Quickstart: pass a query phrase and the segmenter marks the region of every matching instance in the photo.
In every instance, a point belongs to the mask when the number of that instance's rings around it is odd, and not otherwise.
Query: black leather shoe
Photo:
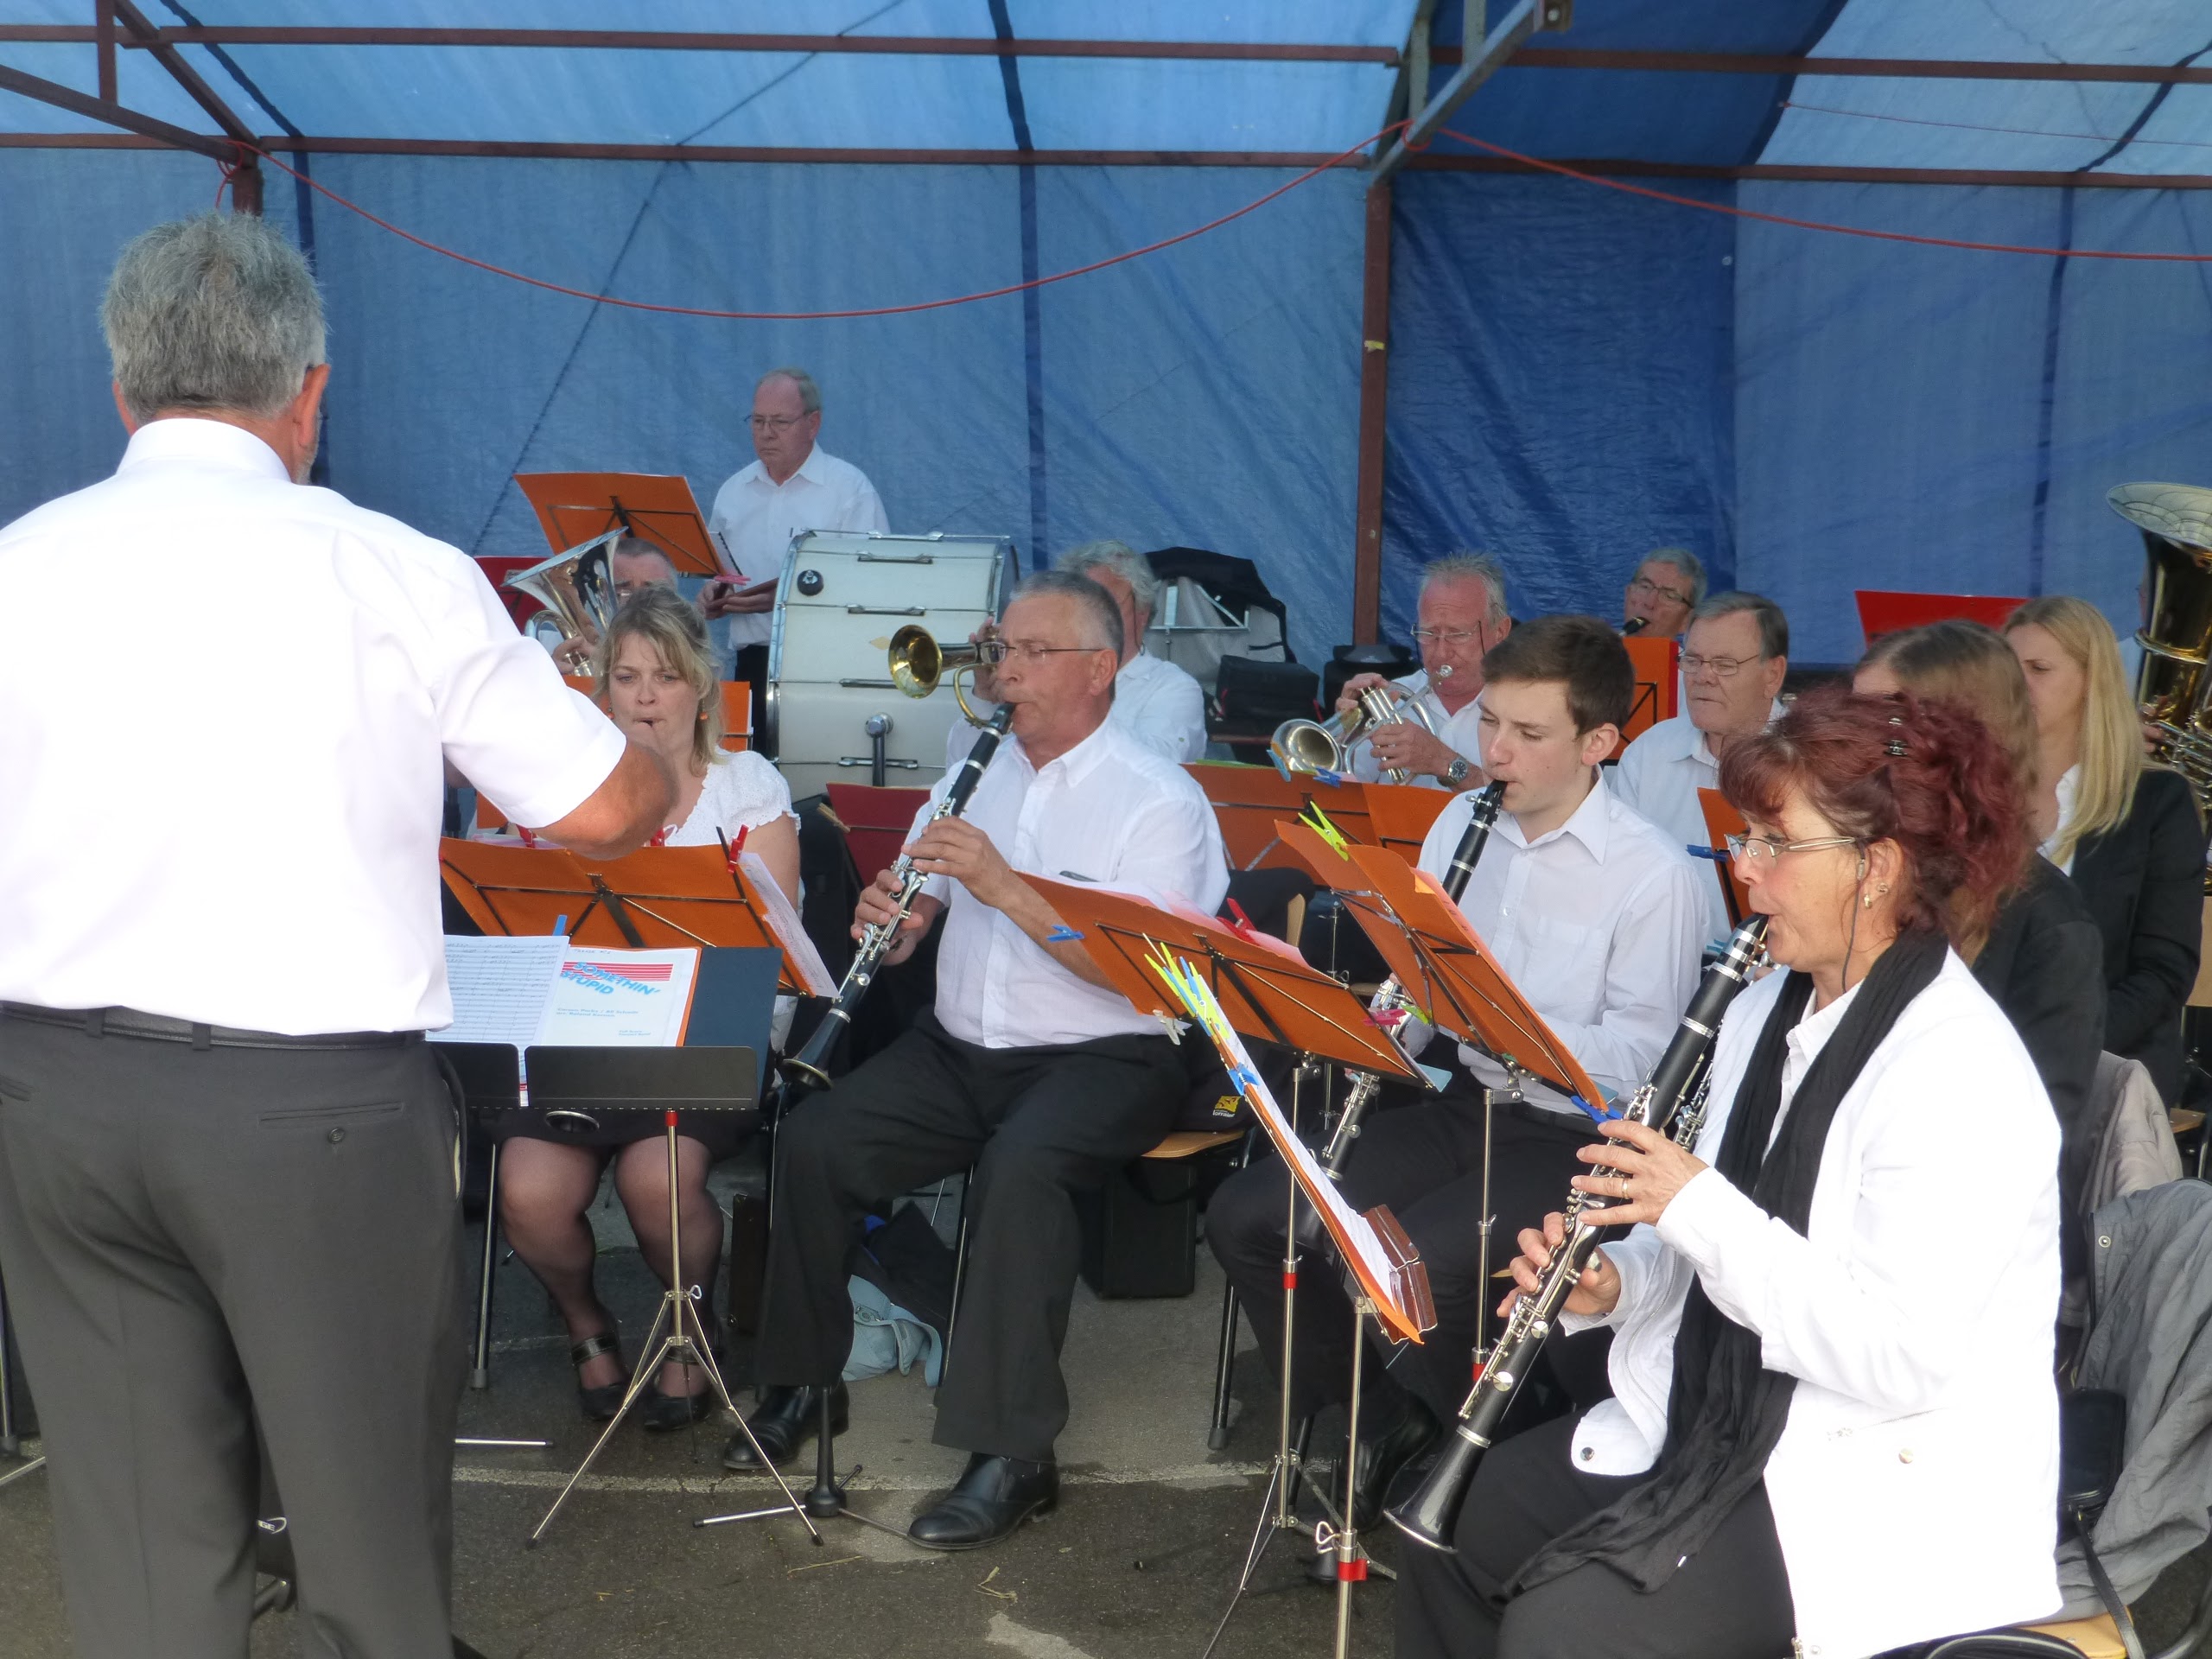
[[[1363,1533],[1378,1524],[1393,1479],[1406,1465],[1421,1454],[1435,1439],[1440,1430],[1435,1418],[1419,1399],[1408,1395],[1396,1421],[1378,1432],[1363,1432],[1355,1476],[1355,1527]]]
[[[774,1386],[764,1391],[758,1408],[747,1419],[747,1425],[767,1459],[767,1466],[781,1466],[817,1432],[823,1389],[816,1386]],[[723,1460],[725,1468],[753,1471],[765,1467],[741,1431],[727,1443]],[[849,1426],[849,1408],[847,1386],[841,1381],[830,1392],[832,1433],[842,1433]]]
[[[975,1453],[959,1483],[945,1498],[911,1523],[909,1540],[924,1548],[948,1551],[981,1548],[997,1542],[1012,1534],[1026,1518],[1050,1512],[1056,1505],[1058,1492],[1057,1464]]]

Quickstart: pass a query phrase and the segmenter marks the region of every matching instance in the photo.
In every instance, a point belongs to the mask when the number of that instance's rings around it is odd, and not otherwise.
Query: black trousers
[[[952,1039],[926,1011],[910,1031],[792,1114],[779,1132],[779,1171],[758,1346],[759,1376],[764,1385],[830,1384],[842,1374],[853,1338],[846,1261],[858,1221],[869,1206],[974,1165],[967,1268],[951,1353],[937,1400],[936,1442],[973,1452],[1045,1461],[1068,1416],[1067,1391],[1058,1364],[1079,1262],[1080,1233],[1072,1191],[1096,1186],[1158,1142],[1172,1123],[1189,1084],[1180,1053],[1165,1037],[1121,1035],[1077,1045],[991,1049]]]
[[[1638,1484],[1642,1478],[1583,1475],[1571,1465],[1573,1419],[1558,1419],[1494,1446],[1484,1455],[1460,1512],[1452,1554],[1417,1548],[1399,1551],[1395,1650],[1397,1659],[1775,1659],[1791,1651],[1796,1621],[1787,1574],[1763,1483],[1743,1499],[1707,1543],[1656,1591],[1647,1593],[1604,1564],[1586,1564],[1509,1601],[1503,1588],[1541,1546]]]
[[[1408,1234],[1427,1268],[1439,1323],[1421,1344],[1403,1344],[1388,1355],[1387,1381],[1376,1382],[1377,1409],[1387,1409],[1394,1384],[1420,1397],[1440,1419],[1456,1413],[1471,1385],[1471,1357],[1478,1308],[1502,1301],[1506,1287],[1479,1276],[1483,1109],[1474,1082],[1459,1072],[1445,1095],[1378,1113],[1365,1122],[1343,1176],[1343,1192],[1357,1210],[1386,1204]],[[1238,1173],[1213,1194],[1206,1213],[1207,1241],[1237,1291],[1271,1373],[1281,1364],[1283,1295],[1281,1273],[1289,1179],[1281,1162],[1272,1159]],[[1517,1252],[1516,1234],[1565,1205],[1578,1164],[1573,1150],[1593,1137],[1571,1123],[1533,1121],[1501,1102],[1492,1116],[1491,1272],[1503,1268]],[[1348,1398],[1352,1313],[1338,1273],[1324,1253],[1308,1252],[1299,1279],[1291,1395],[1294,1419]]]
[[[260,1472],[253,1428],[257,1418],[298,1560],[301,1639],[309,1656],[408,1659],[448,1652],[451,1441],[463,1374],[452,1101],[423,1044],[359,1049],[208,1049],[0,1017],[0,1262],[45,1434],[60,1569],[76,1651],[86,1659],[235,1659],[247,1645]]]

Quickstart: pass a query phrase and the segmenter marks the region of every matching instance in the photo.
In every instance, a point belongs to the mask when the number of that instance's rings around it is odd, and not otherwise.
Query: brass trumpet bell
[[[2212,488],[2147,482],[2122,485],[2107,493],[2108,505],[2140,531],[2146,549],[2145,624],[2136,636],[2143,652],[2135,695],[2143,715],[2161,734],[2158,756],[2188,778],[2202,800],[2212,801],[2212,678],[2204,672],[2212,650]]]
[[[887,653],[889,675],[897,689],[910,698],[927,698],[948,676],[963,715],[970,723],[980,727],[988,724],[988,716],[979,715],[969,703],[958,681],[963,672],[970,675],[997,659],[995,650],[989,642],[942,645],[923,626],[910,624],[899,629],[891,639]]]
[[[615,531],[556,555],[508,577],[501,586],[529,594],[541,604],[540,616],[550,618],[566,641],[605,637],[619,604],[611,569],[611,548],[621,532]]]
[[[1434,725],[1424,709],[1410,697],[1400,702],[1383,687],[1371,686],[1362,692],[1356,706],[1324,721],[1297,718],[1281,723],[1270,739],[1270,752],[1278,770],[1286,779],[1327,772],[1341,774],[1349,772],[1351,748],[1382,725],[1402,721],[1412,722],[1434,736]],[[1384,781],[1399,785],[1408,782],[1412,774],[1403,769],[1392,768],[1383,771]]]

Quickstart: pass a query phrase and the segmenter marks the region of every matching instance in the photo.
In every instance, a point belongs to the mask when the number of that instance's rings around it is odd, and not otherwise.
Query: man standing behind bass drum
[[[1463,551],[1431,562],[1424,569],[1414,636],[1424,667],[1415,674],[1392,682],[1373,672],[1352,676],[1340,690],[1335,713],[1344,716],[1363,690],[1382,687],[1402,702],[1418,704],[1429,719],[1433,733],[1407,719],[1387,723],[1352,746],[1349,775],[1363,782],[1378,781],[1386,769],[1408,772],[1416,785],[1456,789],[1478,787],[1488,780],[1482,770],[1478,728],[1485,653],[1510,633],[1514,625],[1507,607],[1504,571],[1495,556]]]
[[[887,962],[901,961],[941,912],[945,915],[934,1013],[789,1117],[779,1138],[780,1173],[757,1351],[763,1399],[749,1426],[770,1459],[780,1463],[815,1433],[823,1389],[842,1426],[852,1319],[845,1262],[855,1228],[868,1206],[974,1166],[970,1248],[956,1340],[937,1399],[936,1441],[973,1454],[955,1491],[912,1523],[910,1537],[928,1548],[958,1549],[993,1543],[1058,1499],[1054,1442],[1068,1413],[1059,1360],[1078,1263],[1079,1229],[1071,1190],[1096,1185],[1160,1141],[1189,1088],[1183,1057],[1156,1022],[1106,985],[1076,938],[1017,871],[1215,910],[1227,889],[1226,861],[1206,798],[1180,766],[1144,748],[1109,717],[1122,632],[1120,615],[1105,590],[1082,576],[1048,571],[1024,581],[1005,613],[994,695],[1014,709],[1010,729],[976,784],[963,817],[929,822],[950,775],[918,816],[910,851],[929,880]],[[893,920],[895,885],[887,871],[862,897],[855,926]],[[731,1468],[755,1467],[751,1446],[736,1436],[724,1456]]]
[[[1661,1053],[1694,989],[1706,913],[1697,872],[1683,851],[1612,796],[1599,769],[1630,707],[1634,672],[1617,635],[1596,618],[1554,614],[1522,624],[1484,659],[1483,743],[1494,778],[1507,784],[1501,815],[1459,902],[1471,924],[1560,1041],[1607,1092],[1630,1092]],[[1492,1060],[1463,1046],[1459,1071],[1442,1097],[1379,1114],[1362,1129],[1344,1175],[1344,1193],[1357,1208],[1389,1204],[1427,1264],[1439,1320],[1424,1344],[1398,1348],[1387,1371],[1371,1370],[1363,1418],[1362,1508],[1373,1506],[1395,1469],[1416,1452],[1464,1396],[1478,1310],[1496,1291],[1478,1274],[1483,1177],[1484,1087],[1496,1090],[1489,1194],[1498,1224],[1491,1265],[1502,1267],[1512,1236],[1555,1204],[1592,1128],[1590,1117],[1544,1084],[1527,1084],[1524,1099]],[[1265,1359],[1280,1357],[1285,1172],[1272,1160],[1224,1182],[1208,1207],[1208,1240],[1242,1295]],[[1331,1273],[1300,1277],[1292,1407],[1300,1417],[1348,1397],[1351,1319]],[[1449,803],[1424,842],[1419,867],[1440,880],[1471,816],[1471,795]]]
[[[1950,945],[1961,931],[1983,931],[2023,855],[2020,798],[2008,760],[1985,727],[1956,707],[1821,688],[1723,762],[1723,787],[1751,826],[1737,851],[1778,971],[1740,993],[1718,1030],[1706,1123],[1692,1153],[1647,1126],[1611,1123],[1573,1185],[1634,1230],[1605,1244],[1565,1303],[1564,1330],[1611,1326],[1612,1396],[1581,1416],[1540,1425],[1487,1452],[1459,1511],[1452,1552],[1402,1549],[1396,1615],[1398,1659],[1764,1658],[1787,1653],[1851,1659],[2056,1612],[2059,1417],[2051,1363],[2059,1287],[2057,1129],[2027,1052]],[[1558,1213],[1521,1236],[1513,1281],[1528,1294],[1565,1232]]]
[[[47,1440],[60,1565],[76,1652],[86,1659],[240,1655],[252,1611],[257,1420],[297,1554],[303,1618],[317,1652],[423,1656],[448,1653],[451,1440],[462,1375],[453,1103],[422,1034],[452,1020],[438,921],[440,779],[448,761],[533,826],[594,857],[630,852],[662,823],[673,791],[666,767],[562,683],[545,652],[521,637],[472,559],[321,488],[306,487],[327,378],[321,305],[303,259],[259,219],[212,216],[157,226],[124,250],[102,309],[129,445],[116,474],[0,530],[0,586],[20,617],[67,614],[86,570],[143,565],[149,550],[225,580],[180,585],[166,603],[200,646],[182,667],[100,630],[20,626],[0,666],[0,1260]],[[113,740],[152,710],[172,734],[117,766]],[[298,833],[267,833],[272,757]]]

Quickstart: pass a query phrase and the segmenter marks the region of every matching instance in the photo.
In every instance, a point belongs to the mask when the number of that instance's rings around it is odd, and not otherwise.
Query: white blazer
[[[2058,1126],[2036,1072],[2008,1021],[1954,954],[1873,1053],[1834,1117],[1804,1236],[1771,1217],[1713,1169],[1697,1175],[1659,1219],[1604,1249],[1624,1278],[1622,1299],[1606,1320],[1568,1319],[1568,1328],[1615,1325],[1609,1370],[1616,1393],[1578,1425],[1572,1457],[1586,1472],[1627,1476],[1650,1467],[1664,1439],[1675,1332],[1694,1274],[1721,1312],[1761,1336],[1764,1365],[1800,1379],[1764,1478],[1796,1611],[1796,1652],[1806,1659],[1857,1659],[1904,1644],[2055,1614],[2058,1447],[2052,1337],[2059,1293]],[[1715,1158],[1743,1074],[1785,976],[1777,972],[1741,994],[1719,1033],[1700,1156]],[[1855,991],[1799,1023],[1785,1058],[1783,1109],[1855,997]]]

